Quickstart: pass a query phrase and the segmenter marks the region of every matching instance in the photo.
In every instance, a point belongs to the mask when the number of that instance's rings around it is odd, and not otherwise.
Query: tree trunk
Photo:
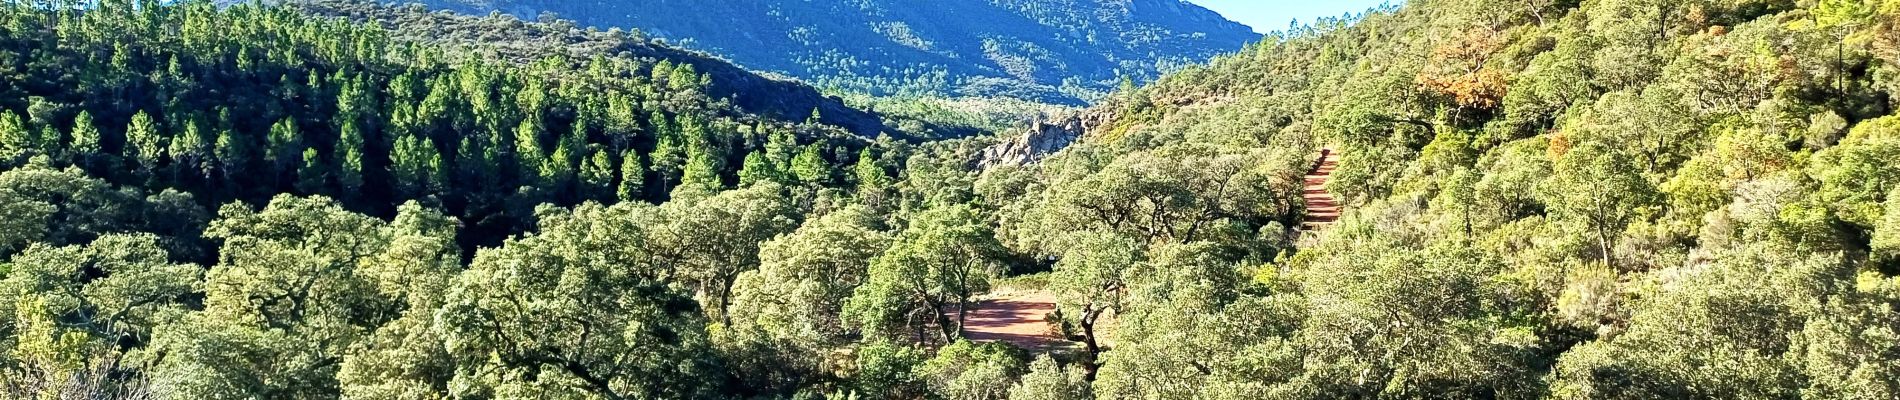
[[[718,295],[719,315],[723,326],[731,326],[731,321],[729,315],[729,308],[732,289],[736,282],[736,276],[730,277],[722,277],[722,289]]]
[[[939,313],[937,318],[943,340],[946,345],[954,342],[957,336],[957,331],[959,331],[961,327],[953,328],[948,318]]]
[[[967,319],[967,309],[971,306],[971,302],[967,301],[967,296],[959,299],[959,303],[957,319],[957,323],[955,329],[955,336],[960,338]]]
[[[1837,90],[1839,95],[1844,98],[1847,94],[1845,86],[1845,69],[1844,52],[1845,34],[1843,34],[1843,40],[1837,43],[1837,61],[1836,66]]]
[[[1602,258],[1605,266],[1614,269],[1611,241],[1607,229],[1603,227],[1599,227],[1599,240],[1602,251]]]
[[[932,314],[932,320],[936,322],[939,326],[939,331],[947,345],[955,340],[956,333],[953,329],[960,330],[960,326],[952,328],[949,318],[945,316],[945,311],[941,302],[933,301],[926,298],[925,301],[927,306]]]
[[[1081,323],[1084,334],[1084,341],[1086,352],[1086,358],[1082,364],[1085,370],[1085,381],[1090,382],[1094,382],[1100,367],[1099,360],[1100,349],[1094,328],[1095,324],[1095,317],[1085,315]]]
[[[1470,206],[1465,206],[1462,211],[1462,215],[1465,239],[1468,241],[1472,240],[1474,235],[1474,231],[1471,214]]]

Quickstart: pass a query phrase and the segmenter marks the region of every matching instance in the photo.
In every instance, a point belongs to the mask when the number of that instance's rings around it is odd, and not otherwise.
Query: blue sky
[[[1263,33],[1286,29],[1291,21],[1297,19],[1303,23],[1312,21],[1320,17],[1335,17],[1349,12],[1357,13],[1376,6],[1386,4],[1389,0],[1188,0],[1221,13],[1229,19],[1246,24]],[[1403,0],[1390,0],[1394,4],[1401,4]]]

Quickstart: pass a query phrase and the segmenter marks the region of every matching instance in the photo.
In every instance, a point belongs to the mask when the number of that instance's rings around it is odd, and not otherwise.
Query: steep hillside
[[[482,14],[494,10],[530,18],[549,12],[593,26],[635,28],[655,36],[723,55],[748,68],[782,72],[827,86],[885,94],[919,90],[943,94],[1006,96],[1074,105],[1118,84],[1122,76],[1145,82],[1168,66],[1202,61],[1213,55],[1234,51],[1260,37],[1248,28],[1183,0],[1100,0],[790,1],[768,0],[701,1],[430,0],[430,6]]]
[[[181,191],[210,206],[229,201],[262,202],[284,193],[337,196],[357,210],[384,215],[408,199],[439,207],[469,222],[464,244],[494,244],[526,227],[538,204],[667,200],[682,186],[720,187],[759,176],[761,169],[790,172],[795,157],[815,186],[833,185],[830,163],[849,162],[873,142],[944,134],[921,123],[904,123],[916,131],[887,127],[878,115],[848,107],[797,82],[767,79],[711,58],[608,33],[584,32],[568,26],[377,8],[336,8],[332,11],[382,23],[357,23],[312,15],[308,9],[237,4],[218,11],[206,1],[126,15],[123,10],[78,14],[16,12],[8,17],[33,30],[12,30],[0,43],[6,74],[0,81],[0,148],[0,167],[71,166],[114,184]],[[89,32],[89,36],[52,42],[38,39],[41,32]],[[451,43],[476,33],[488,34],[479,41]]]
[[[397,6],[366,0],[299,0],[278,2],[314,15],[342,17],[361,22],[376,22],[401,40],[495,55],[504,59],[525,63],[556,56],[584,59],[598,56],[640,59],[653,64],[663,60],[676,65],[687,65],[709,76],[708,94],[716,99],[727,100],[745,111],[780,119],[801,120],[817,112],[824,123],[845,128],[866,137],[889,135],[902,139],[926,139],[973,135],[977,130],[966,126],[944,126],[872,113],[846,104],[840,99],[823,95],[818,90],[792,79],[768,76],[741,68],[715,56],[656,43],[648,37],[618,30],[606,31],[580,28],[571,21],[559,20],[540,21],[524,20],[506,15],[472,15],[432,12],[417,5]]]
[[[1322,22],[1114,97],[1090,113],[1113,117],[1082,127],[1075,144],[1024,167],[1007,163],[1032,157],[999,157],[977,186],[996,190],[1006,244],[1059,259],[1052,279],[1132,285],[1127,298],[1070,297],[1069,315],[1103,303],[1119,318],[1103,343],[1091,388],[1096,398],[1893,398],[1900,388],[1900,255],[1900,2],[1847,0],[1607,0],[1561,1],[1418,0],[1357,18]],[[1323,146],[1341,149],[1327,188],[1349,211],[1315,240],[1291,241],[1292,218],[1242,225],[1233,234],[1193,233],[1246,220],[1200,220],[1204,207],[1223,211],[1285,210],[1283,178],[1308,168]],[[1261,164],[1277,178],[1256,180],[1242,168],[1219,192],[1197,192],[1192,176],[1166,165],[1202,165],[1209,156],[1305,155],[1303,162]],[[1161,276],[1098,280],[1115,265]],[[1277,196],[1229,200],[1260,187]],[[1169,270],[1187,257],[1204,271]]]

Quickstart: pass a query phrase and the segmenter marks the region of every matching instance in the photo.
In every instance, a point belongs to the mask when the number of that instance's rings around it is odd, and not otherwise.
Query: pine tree
[[[0,115],[0,156],[14,158],[34,153],[40,148],[38,131],[27,125],[19,115],[9,111],[2,111]]]
[[[566,147],[569,155],[579,158],[584,158],[591,153],[588,140],[595,124],[589,122],[590,117],[585,116],[593,113],[583,113],[583,117],[573,122],[569,132],[561,137],[557,145]],[[586,161],[577,159],[568,162],[582,162]]]
[[[638,117],[638,102],[630,96],[613,96],[608,100],[607,123],[605,127],[614,148],[630,148],[639,136]]]
[[[456,88],[447,77],[439,77],[429,81],[427,93],[415,108],[415,117],[425,132],[445,126],[455,124],[467,116],[465,109],[461,109],[455,105]]]
[[[364,184],[364,166],[365,154],[363,134],[359,125],[354,119],[344,119],[339,130],[339,137],[333,152],[335,160],[335,172],[337,183],[345,193],[358,193]]]
[[[370,92],[367,88],[368,84],[358,77],[347,76],[344,71],[338,71],[329,79],[333,82],[341,82],[337,95],[337,114],[341,119],[352,120],[374,112],[373,103]]]
[[[853,171],[858,184],[862,186],[868,186],[881,187],[889,184],[890,178],[884,168],[878,161],[870,148],[864,148],[859,153],[857,163],[853,166]]]
[[[546,184],[551,172],[546,164],[546,155],[540,145],[540,128],[532,120],[523,120],[514,131],[515,159],[522,168],[522,180],[524,184],[532,186]]]
[[[672,75],[668,79],[668,84],[669,88],[676,92],[685,92],[695,90],[700,78],[691,64],[680,64],[672,71]]]
[[[515,152],[516,147],[513,131],[504,129],[496,129],[482,132],[484,144],[481,148],[484,158],[489,162],[486,167],[493,168],[488,172],[493,180],[499,183],[515,177],[504,176],[512,173],[516,173],[519,169],[528,167],[520,161]]]
[[[250,145],[241,137],[228,130],[221,132],[216,141],[215,154],[219,165],[228,179],[243,172],[252,159]]]
[[[165,138],[158,128],[157,124],[149,114],[142,111],[134,115],[127,128],[126,135],[126,144],[122,151],[124,157],[136,161],[142,170],[148,173],[156,171],[160,159],[165,156]]]
[[[297,181],[295,185],[300,192],[308,194],[320,194],[326,185],[325,180],[328,175],[326,171],[326,166],[316,149],[305,149],[302,153],[301,162],[297,169]]]
[[[656,84],[662,84],[672,75],[674,67],[672,60],[664,59],[652,67],[650,77],[651,81]]]
[[[648,123],[650,131],[657,137],[663,133],[675,133],[679,130],[664,113],[656,110],[649,115]]]
[[[773,129],[767,135],[767,139],[764,145],[765,156],[779,171],[788,171],[792,161],[800,151],[795,134],[791,130]]]
[[[290,118],[285,118],[272,126],[267,138],[268,145],[265,151],[264,158],[276,171],[291,172],[299,161],[304,148],[302,136],[294,120]]]
[[[590,157],[583,163],[580,173],[583,195],[586,199],[595,200],[605,200],[615,195],[613,182],[615,171],[614,162],[616,158],[610,150],[597,146],[593,146]]]
[[[207,138],[201,123],[198,118],[191,118],[186,120],[178,134],[173,137],[169,148],[174,176],[183,177],[195,174],[208,177],[213,170],[212,147],[215,138]]]
[[[70,148],[75,160],[83,160],[103,153],[101,134],[92,115],[89,111],[82,111],[75,117],[71,131],[71,143]]]
[[[747,156],[740,172],[740,186],[745,187],[764,182],[784,183],[784,176],[768,158],[763,151],[755,151]]]
[[[674,191],[693,190],[705,193],[715,193],[722,189],[724,185],[721,181],[716,164],[711,155],[703,152],[694,152],[684,169],[679,185]]]
[[[419,198],[426,194],[429,184],[429,164],[435,156],[433,147],[424,139],[409,135],[404,135],[398,138],[391,150],[390,175],[394,181],[397,191],[407,198]]]
[[[555,193],[567,193],[573,185],[576,173],[575,167],[572,161],[573,157],[569,152],[570,146],[557,146],[552,154],[542,159],[539,175],[541,183],[547,189]]]
[[[670,190],[669,183],[677,181],[686,161],[686,146],[679,131],[671,125],[665,115],[655,112],[652,116],[652,123],[656,137],[656,146],[651,155],[651,169],[659,175],[661,189]]]
[[[616,194],[620,201],[625,202],[640,201],[643,196],[645,174],[646,170],[641,159],[641,155],[634,150],[629,149],[622,152],[620,167],[620,181]]]
[[[456,177],[458,185],[464,189],[491,188],[495,186],[498,167],[495,166],[488,147],[481,145],[482,141],[473,136],[464,136],[455,150]]]
[[[857,197],[867,205],[883,205],[891,193],[891,177],[885,171],[869,148],[857,151],[857,165],[851,166],[851,174],[857,178]]]
[[[422,173],[427,182],[427,190],[431,193],[445,193],[449,188],[450,172],[442,154],[438,149],[433,139],[423,137],[419,146],[421,152],[425,157]]]
[[[830,182],[832,175],[831,166],[822,154],[822,150],[819,145],[811,145],[804,148],[792,162],[792,174],[802,183],[810,185],[823,185]]]
[[[689,189],[711,193],[715,193],[724,188],[720,173],[722,166],[719,160],[722,158],[713,147],[706,132],[705,124],[700,118],[682,118],[681,125],[682,136],[687,145],[687,162],[682,171],[679,187],[676,191]]]
[[[38,96],[32,96],[28,98],[27,119],[27,128],[32,131],[34,150],[40,154],[60,155],[63,149],[60,147],[62,143],[61,133],[55,130],[56,123],[55,118],[65,106],[59,104]]]
[[[542,114],[548,107],[550,100],[547,91],[546,83],[539,79],[526,79],[522,86],[516,93],[515,104],[523,117],[524,123],[532,123],[539,127],[544,122]]]

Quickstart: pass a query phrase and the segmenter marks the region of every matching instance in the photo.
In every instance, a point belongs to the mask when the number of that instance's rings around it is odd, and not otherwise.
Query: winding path
[[[1321,156],[1310,173],[1304,177],[1304,185],[1303,196],[1306,208],[1301,230],[1307,232],[1318,231],[1336,222],[1340,217],[1342,209],[1335,197],[1325,188],[1338,164],[1338,154],[1330,148],[1321,150]]]

